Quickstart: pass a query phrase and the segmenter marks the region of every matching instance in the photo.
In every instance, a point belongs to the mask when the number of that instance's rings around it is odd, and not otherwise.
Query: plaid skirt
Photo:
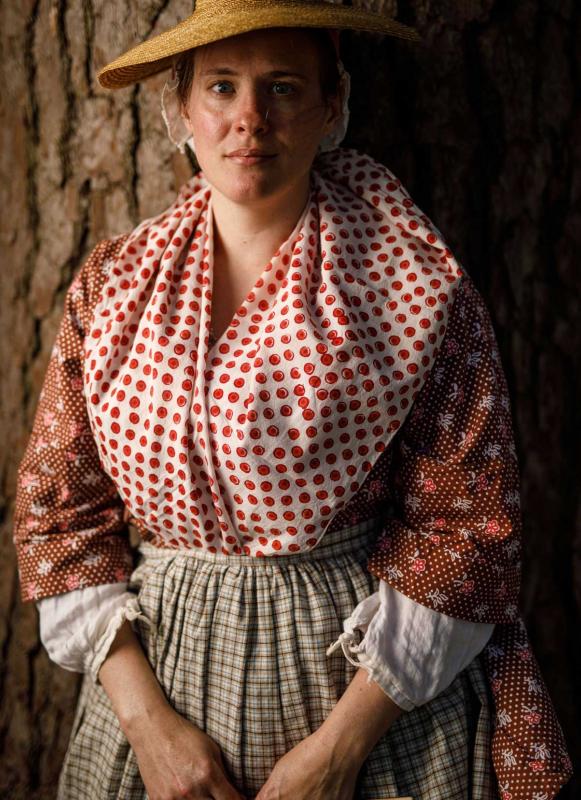
[[[201,551],[161,549],[142,542],[129,588],[137,592],[140,606],[152,625],[138,618],[133,625],[170,705],[219,743],[230,781],[243,797],[254,799],[278,759],[321,726],[357,671],[339,649],[327,656],[325,650],[342,633],[342,622],[360,601],[378,589],[379,580],[368,572],[365,565],[381,526],[381,520],[369,521],[327,533],[313,551],[279,557],[228,556]],[[378,741],[360,770],[354,800],[384,800],[404,796],[419,800],[492,800],[498,796],[491,763],[492,701],[479,656],[435,699],[402,715]],[[136,760],[103,688],[84,676],[66,755],[61,769],[58,788],[59,800],[114,800],[143,800],[147,798]]]

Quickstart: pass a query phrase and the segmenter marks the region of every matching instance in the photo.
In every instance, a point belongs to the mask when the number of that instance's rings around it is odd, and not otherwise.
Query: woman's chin
[[[244,204],[259,203],[280,192],[284,185],[284,181],[264,174],[257,171],[250,174],[231,176],[229,180],[225,180],[215,184],[221,193],[231,201],[238,204]]]

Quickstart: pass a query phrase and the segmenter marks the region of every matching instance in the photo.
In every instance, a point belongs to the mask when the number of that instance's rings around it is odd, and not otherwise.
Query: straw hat
[[[259,29],[275,27],[305,27],[358,30],[380,33],[404,39],[417,41],[421,38],[415,29],[398,22],[385,15],[321,0],[314,2],[310,0],[196,0],[194,13],[169,30],[150,38],[127,51],[100,70],[97,76],[102,87],[112,89],[122,88],[169,68],[175,56],[189,49],[232,36]]]

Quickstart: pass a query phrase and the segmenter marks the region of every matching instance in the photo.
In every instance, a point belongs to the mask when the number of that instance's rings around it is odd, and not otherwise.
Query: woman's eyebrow
[[[307,80],[307,75],[289,70],[273,70],[265,74],[266,76],[271,78],[290,77],[295,77],[303,80]],[[234,76],[240,74],[236,71],[229,67],[214,67],[204,70],[201,74],[202,76],[213,75],[230,75]]]

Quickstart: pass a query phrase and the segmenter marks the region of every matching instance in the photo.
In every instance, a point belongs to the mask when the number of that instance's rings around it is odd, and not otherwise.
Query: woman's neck
[[[212,206],[214,222],[214,259],[222,265],[235,265],[239,268],[262,271],[272,256],[293,230],[308,200],[310,193],[310,178],[308,173],[299,187],[293,187],[293,191],[278,198],[269,205],[254,206],[248,204],[242,205],[231,201],[216,189],[212,189]]]

